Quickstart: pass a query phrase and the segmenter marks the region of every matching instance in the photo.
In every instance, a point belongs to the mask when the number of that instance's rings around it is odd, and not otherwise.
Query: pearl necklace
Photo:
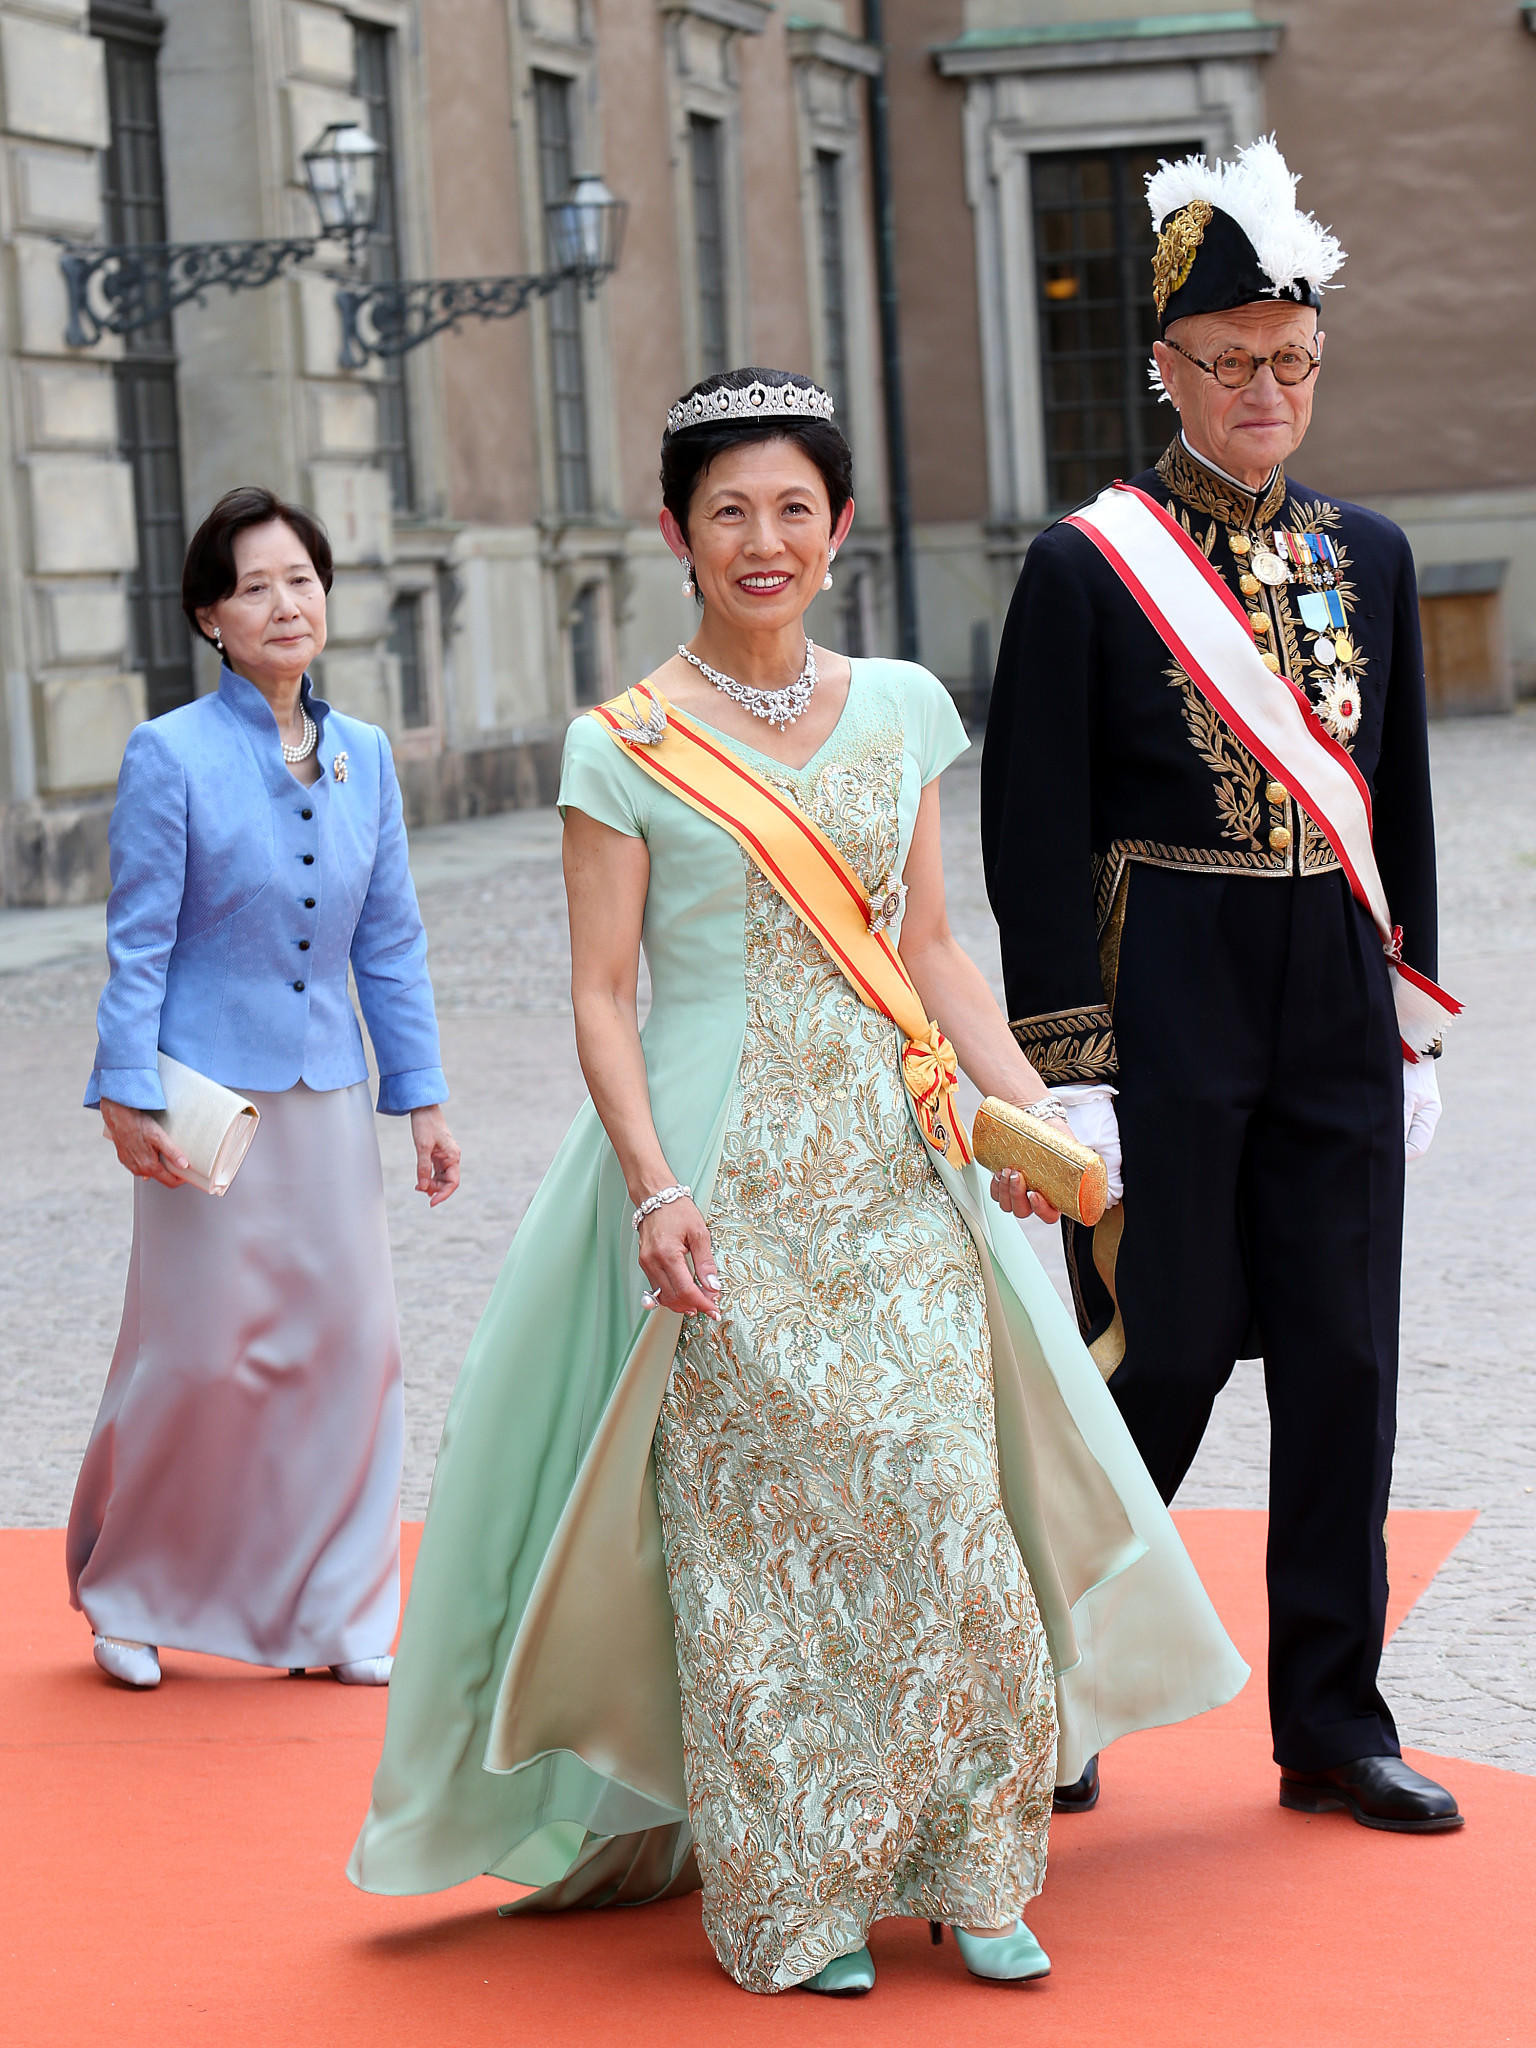
[[[318,736],[317,726],[306,709],[301,706],[302,736],[297,744],[282,743],[282,756],[286,763],[295,764],[308,758],[316,747]]]
[[[680,643],[677,651],[682,658],[693,666],[719,691],[754,715],[775,724],[781,731],[806,711],[818,681],[814,650],[807,637],[805,662],[799,676],[791,683],[777,690],[763,690],[744,685],[734,678],[709,666],[685,645]]]

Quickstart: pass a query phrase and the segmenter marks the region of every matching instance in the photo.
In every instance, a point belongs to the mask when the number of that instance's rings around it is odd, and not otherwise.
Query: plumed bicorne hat
[[[1174,320],[1269,299],[1319,307],[1322,293],[1346,258],[1336,237],[1295,204],[1296,178],[1270,136],[1239,150],[1230,162],[1194,155],[1173,163],[1163,162],[1146,180],[1147,199],[1158,238],[1153,260],[1153,290],[1161,336]]]

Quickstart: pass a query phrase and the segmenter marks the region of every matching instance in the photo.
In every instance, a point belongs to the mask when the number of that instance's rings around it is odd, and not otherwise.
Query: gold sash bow
[[[870,893],[836,846],[808,816],[720,740],[671,705],[645,682],[589,713],[634,762],[677,797],[728,832],[815,937],[861,999],[905,1033],[900,1069],[926,1140],[958,1169],[971,1157],[962,1119],[953,1104],[958,1068],[953,1047],[927,1012],[903,962],[883,931],[872,929]]]

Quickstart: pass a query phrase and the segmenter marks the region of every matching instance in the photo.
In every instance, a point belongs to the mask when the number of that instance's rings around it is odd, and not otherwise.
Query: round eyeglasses
[[[1251,383],[1259,370],[1267,365],[1279,384],[1292,387],[1304,383],[1319,368],[1320,358],[1298,344],[1289,344],[1267,356],[1256,356],[1246,349],[1232,348],[1224,351],[1211,362],[1204,361],[1165,335],[1165,344],[1215,378],[1226,389],[1240,389]]]

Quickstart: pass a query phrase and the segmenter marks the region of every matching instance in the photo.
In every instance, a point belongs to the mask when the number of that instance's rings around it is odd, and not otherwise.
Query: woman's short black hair
[[[231,489],[220,498],[192,537],[185,559],[182,582],[182,607],[193,632],[211,642],[198,623],[197,612],[220,602],[234,592],[238,580],[234,554],[235,536],[249,528],[280,520],[291,528],[304,547],[327,594],[334,583],[332,549],[322,523],[304,508],[285,502],[266,487],[247,485]]]
[[[761,420],[730,420],[692,427],[662,436],[660,476],[663,502],[687,537],[689,504],[700,479],[716,458],[731,448],[748,443],[783,439],[796,444],[819,470],[827,490],[834,528],[853,493],[852,454],[842,433],[833,422],[791,415]],[[812,383],[809,378],[777,369],[743,367],[707,376],[684,395],[687,399],[725,389],[743,389],[755,382],[770,386]]]

